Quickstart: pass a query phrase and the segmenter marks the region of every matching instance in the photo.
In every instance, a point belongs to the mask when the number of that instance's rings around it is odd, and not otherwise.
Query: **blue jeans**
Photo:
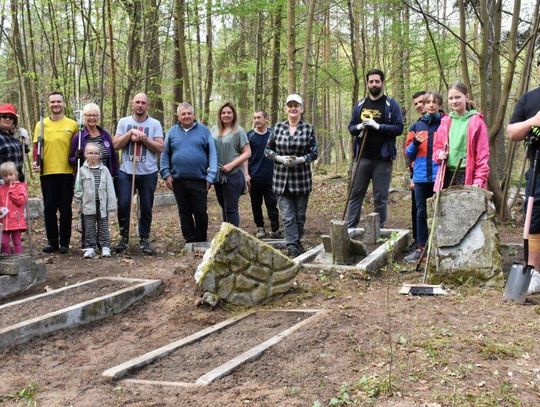
[[[357,164],[353,166],[352,172],[354,180],[351,186],[351,192],[347,210],[347,224],[349,228],[357,227],[360,219],[363,200],[367,191],[370,181],[372,181],[374,204],[374,211],[380,214],[380,227],[383,228],[387,218],[387,211],[388,195],[392,172],[392,160],[387,160],[361,158]]]
[[[417,232],[417,238],[416,240],[417,246],[422,247],[426,244],[428,237],[427,214],[427,199],[433,196],[434,193],[433,188],[435,183],[415,183],[415,187],[414,192],[415,192],[416,208],[416,216],[417,224],[416,228]]]
[[[239,208],[238,205],[240,196],[245,186],[245,180],[243,171],[239,170],[230,175],[227,175],[227,182],[223,184],[216,183],[214,186],[217,198],[222,210],[223,221],[230,223],[239,228],[240,222]]]
[[[278,205],[284,227],[285,239],[287,247],[294,247],[299,250],[301,250],[300,240],[304,233],[304,227],[306,220],[306,214],[309,197],[309,193],[305,194],[293,194],[285,192],[284,194],[277,195]]]
[[[135,175],[135,190],[139,193],[140,209],[140,216],[138,220],[138,227],[139,237],[147,239],[150,235],[150,231],[152,220],[152,213],[154,194],[157,184],[157,172],[145,175]],[[121,236],[125,238],[129,238],[129,222],[131,206],[131,201],[132,175],[119,171],[117,187],[118,209],[118,220]]]

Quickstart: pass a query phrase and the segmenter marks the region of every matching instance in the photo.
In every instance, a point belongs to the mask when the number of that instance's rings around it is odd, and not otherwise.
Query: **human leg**
[[[251,181],[251,189],[249,193],[250,197],[251,205],[253,216],[254,221],[258,229],[259,228],[264,228],[264,220],[263,216],[262,207],[264,192],[264,185],[256,181]]]
[[[95,248],[97,245],[97,214],[83,214],[82,219],[85,231],[84,239],[83,244],[83,249]]]
[[[428,236],[427,213],[427,199],[433,196],[433,189],[434,183],[417,183],[415,186],[415,194],[417,209],[417,244],[420,248],[424,247],[427,241]]]
[[[189,184],[192,211],[195,224],[195,229],[194,242],[203,242],[207,241],[208,220],[207,203],[208,195],[207,180],[191,180]]]
[[[227,184],[223,184],[215,183],[214,186],[216,197],[221,208],[222,214],[222,219],[224,222],[228,222],[227,218],[227,214],[225,210],[224,188],[224,186]]]
[[[195,234],[195,227],[194,220],[192,215],[191,198],[189,195],[190,192],[186,186],[186,180],[174,179],[173,182],[173,192],[177,205],[182,234],[187,243],[194,242]]]
[[[123,238],[128,239],[129,233],[129,218],[132,198],[131,193],[131,186],[132,176],[122,171],[119,171],[117,186],[118,216],[118,221],[120,232],[120,234]]]
[[[392,160],[377,160],[373,170],[373,187],[374,209],[375,212],[379,213],[380,217],[380,227],[383,228],[387,218],[387,210],[388,196],[392,172]]]
[[[304,228],[305,226],[307,209],[309,197],[309,193],[301,194],[295,195],[296,209],[296,213],[298,233],[298,246],[301,247],[300,240],[304,234]]]
[[[353,180],[351,187],[351,191],[347,209],[347,224],[349,228],[353,227],[357,227],[360,219],[363,200],[367,191],[370,182],[372,178],[372,174],[375,160],[365,158],[361,158],[352,168]]]
[[[298,246],[299,238],[297,222],[296,203],[293,195],[286,192],[286,193],[277,195],[277,200],[284,228],[285,236],[285,241],[288,249],[291,251],[295,250],[299,253],[301,248]]]
[[[263,192],[264,200],[270,222],[272,232],[278,232],[280,227],[279,222],[279,212],[277,206],[277,199],[275,194],[272,189],[272,183],[270,182],[264,184],[264,188]]]
[[[22,230],[15,230],[11,232],[11,237],[13,244],[13,248],[12,252],[15,254],[19,254],[23,252],[22,245]]]
[[[238,171],[233,174],[228,176],[227,184],[224,184],[223,195],[227,221],[237,227],[240,225],[240,219],[238,205],[241,193],[243,191],[245,180],[242,171]]]
[[[411,190],[411,211],[412,229],[413,239],[416,244],[417,241],[417,213],[416,200],[414,186],[413,186]],[[411,180],[411,184],[414,185],[412,182]]]
[[[11,239],[11,232],[9,231],[3,231],[2,234],[1,250],[3,255],[10,255],[11,253],[10,241]]]
[[[56,182],[56,193],[58,194],[58,198],[59,224],[59,244],[61,248],[68,248],[70,243],[72,224],[72,210],[73,188],[73,174],[58,174]]]
[[[142,239],[149,239],[152,220],[152,214],[154,194],[157,184],[157,172],[154,173],[145,175],[140,175],[136,176],[136,187],[139,195],[140,207],[139,230],[139,237]]]
[[[58,196],[55,191],[55,175],[46,175],[40,177],[41,188],[44,208],[44,223],[48,244],[44,251],[51,252],[58,249],[59,241],[59,235],[57,213],[57,200]],[[46,249],[50,248],[50,250]]]

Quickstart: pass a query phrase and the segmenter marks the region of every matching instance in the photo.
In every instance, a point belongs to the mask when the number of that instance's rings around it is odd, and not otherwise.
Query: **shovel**
[[[522,305],[525,301],[533,272],[533,266],[528,263],[528,240],[534,202],[535,196],[535,190],[537,175],[537,171],[539,155],[539,149],[536,149],[533,165],[532,190],[527,202],[527,210],[525,219],[523,239],[524,237],[524,262],[526,266],[518,264],[513,264],[509,274],[504,293],[504,299],[514,301]]]

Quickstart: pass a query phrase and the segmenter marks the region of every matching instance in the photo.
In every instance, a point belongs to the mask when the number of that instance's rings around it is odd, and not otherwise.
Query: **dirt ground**
[[[326,313],[267,351],[258,359],[242,366],[232,374],[207,387],[183,388],[128,384],[122,381],[112,382],[100,376],[103,371],[122,362],[243,312],[244,308],[222,305],[214,310],[194,306],[201,293],[195,286],[193,275],[201,259],[201,254],[183,252],[176,207],[154,209],[153,244],[159,253],[153,257],[142,256],[135,250],[132,255],[84,260],[78,250],[72,248],[70,256],[42,256],[48,263],[48,287],[57,288],[99,276],[117,276],[161,279],[163,283],[156,293],[117,315],[85,326],[60,332],[0,351],[0,405],[5,406],[314,406],[368,405],[387,406],[540,406],[540,295],[532,296],[526,306],[502,302],[502,290],[471,287],[454,288],[448,297],[408,297],[397,294],[402,282],[418,282],[422,276],[404,263],[396,262],[368,281],[353,273],[305,271],[298,276],[295,290],[261,308],[268,309],[325,309]],[[345,180],[325,177],[316,179],[308,211],[306,247],[319,243],[319,235],[328,232],[330,219],[341,217],[345,192]],[[410,201],[406,190],[391,193],[388,227],[409,227]],[[500,226],[501,242],[521,242],[521,226],[509,223]],[[210,194],[210,237],[221,225],[218,207],[212,190]],[[242,227],[254,234],[255,228],[250,215],[248,196],[243,196],[242,201]],[[35,222],[33,240],[41,247],[44,243],[42,222]],[[506,252],[506,263],[521,256],[518,250]],[[79,235],[75,231],[72,246],[77,247]],[[43,286],[23,295],[43,292]]]

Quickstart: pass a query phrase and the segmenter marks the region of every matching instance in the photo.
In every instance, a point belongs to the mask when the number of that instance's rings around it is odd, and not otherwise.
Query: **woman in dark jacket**
[[[11,104],[0,104],[0,164],[10,161],[15,163],[19,176],[19,181],[23,183],[25,178],[23,173],[24,159],[24,155],[25,155],[23,143],[18,139],[14,135],[17,128],[18,121],[18,117],[15,106]]]

